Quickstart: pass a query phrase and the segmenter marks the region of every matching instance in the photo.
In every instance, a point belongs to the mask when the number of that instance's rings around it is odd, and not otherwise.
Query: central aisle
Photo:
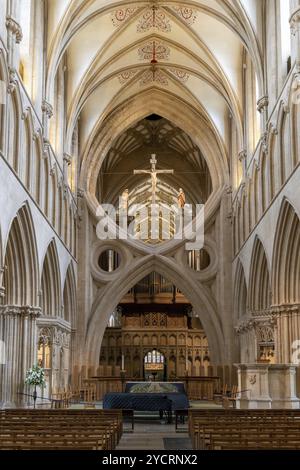
[[[127,423],[124,424],[124,431],[122,437],[116,450],[185,450],[192,449],[191,441],[187,432],[175,432],[175,424],[161,424],[158,422],[147,420],[143,421],[139,421],[135,423],[135,427],[134,432],[126,432],[131,426]],[[184,426],[187,430],[187,425]]]

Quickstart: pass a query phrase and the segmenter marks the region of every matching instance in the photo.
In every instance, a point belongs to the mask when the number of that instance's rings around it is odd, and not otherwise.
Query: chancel
[[[300,449],[300,256],[300,0],[196,0],[190,1],[64,0],[0,0],[0,449],[64,450],[197,449]],[[176,213],[195,214],[198,206],[204,207],[203,244],[195,245],[196,233],[184,230],[178,237]]]

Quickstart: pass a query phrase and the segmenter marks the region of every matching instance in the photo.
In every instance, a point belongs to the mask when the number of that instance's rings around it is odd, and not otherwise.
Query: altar
[[[183,382],[127,382],[125,386],[125,392],[119,393],[106,393],[103,400],[103,409],[131,409],[135,411],[154,411],[171,413],[179,409],[188,409],[189,405],[189,401],[185,389]]]

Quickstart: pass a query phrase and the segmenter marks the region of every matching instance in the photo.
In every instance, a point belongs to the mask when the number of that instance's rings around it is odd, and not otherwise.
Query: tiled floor
[[[161,424],[159,420],[142,420],[140,419],[135,421],[135,428],[133,433],[124,432],[120,442],[116,450],[165,450],[163,439],[166,438],[177,438],[179,445],[177,450],[185,450],[185,448],[180,445],[180,439],[188,438],[188,434],[184,432],[176,433],[175,430],[175,424]],[[129,423],[125,423],[124,430],[130,429]]]

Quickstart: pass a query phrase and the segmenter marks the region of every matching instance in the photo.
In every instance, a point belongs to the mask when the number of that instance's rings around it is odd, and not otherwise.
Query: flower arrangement
[[[29,369],[26,373],[25,384],[28,385],[34,386],[33,398],[34,404],[34,408],[36,407],[37,393],[37,387],[44,388],[46,385],[45,378],[44,369],[38,365],[34,365],[33,367]]]
[[[35,365],[27,371],[26,374],[25,384],[28,385],[32,385],[36,387],[44,388],[46,386],[44,369],[37,365]]]

